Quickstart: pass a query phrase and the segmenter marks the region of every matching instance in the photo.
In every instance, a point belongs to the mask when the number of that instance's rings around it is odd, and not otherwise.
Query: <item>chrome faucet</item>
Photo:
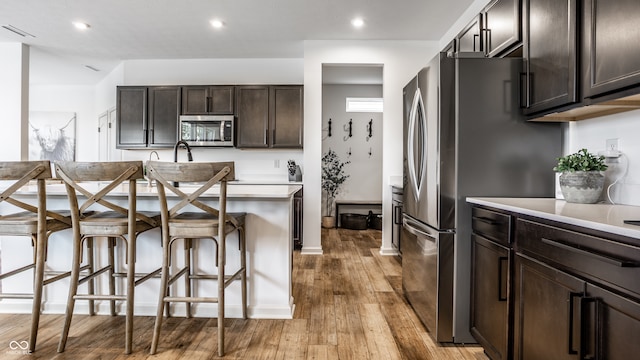
[[[153,154],[155,154],[156,158],[156,160],[160,160],[159,155],[157,151],[154,150],[150,152],[149,157],[149,161],[153,160],[151,159]]]
[[[180,140],[174,146],[174,162],[178,162],[177,159],[177,151],[181,144],[182,145],[186,148],[187,152],[188,161],[191,162],[193,161],[192,152],[191,154],[191,149],[187,142]],[[177,187],[179,186],[178,182],[174,182],[174,186]]]

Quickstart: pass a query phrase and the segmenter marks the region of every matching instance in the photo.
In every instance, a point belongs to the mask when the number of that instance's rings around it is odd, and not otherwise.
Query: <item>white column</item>
[[[29,46],[21,43],[0,43],[0,145],[0,160],[26,160],[28,156],[28,132],[29,94]]]

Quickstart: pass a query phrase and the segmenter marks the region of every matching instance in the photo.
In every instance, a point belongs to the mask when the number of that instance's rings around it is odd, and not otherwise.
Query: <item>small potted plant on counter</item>
[[[602,172],[607,169],[604,156],[595,156],[583,148],[577,152],[563,157],[558,158],[558,164],[553,170],[561,174],[559,178],[560,186],[563,196],[567,202],[588,204],[595,203],[600,199],[604,185],[604,176]]]
[[[322,219],[322,226],[326,228],[331,228],[335,227],[335,219],[332,215],[333,205],[336,195],[339,193],[341,185],[346,181],[349,176],[344,170],[344,166],[350,163],[349,161],[345,162],[342,162],[336,153],[331,149],[322,156],[322,179],[321,186],[326,195],[326,212]]]

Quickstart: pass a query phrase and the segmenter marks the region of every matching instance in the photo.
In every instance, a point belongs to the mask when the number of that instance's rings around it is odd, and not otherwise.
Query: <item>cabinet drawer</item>
[[[502,244],[508,246],[510,242],[511,217],[512,216],[482,208],[475,207],[472,210],[472,228],[475,233]]]
[[[628,244],[602,237],[594,236],[570,230],[564,229],[519,218],[516,223],[515,236],[518,251],[559,267],[566,271],[609,288],[627,293],[636,298],[640,299],[640,240],[637,245],[632,245],[632,239]]]

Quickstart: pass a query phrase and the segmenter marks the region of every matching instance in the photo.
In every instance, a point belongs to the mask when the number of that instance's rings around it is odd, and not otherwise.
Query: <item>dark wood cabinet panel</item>
[[[479,52],[484,51],[483,44],[483,40],[481,35],[482,23],[482,15],[479,14],[460,32],[456,38],[456,42],[457,52]]]
[[[237,148],[267,148],[269,144],[268,134],[269,130],[269,86],[236,86],[237,144]]]
[[[515,46],[521,43],[521,0],[495,0],[485,8],[483,15],[485,37],[484,41],[485,53],[490,57],[498,56],[511,50]]]
[[[146,147],[147,135],[147,87],[117,87],[117,113],[116,124],[117,128],[116,133],[116,147],[120,149],[125,148],[139,148]]]
[[[234,113],[235,104],[234,100],[235,94],[235,86],[215,85],[217,86],[183,86],[182,91],[183,100],[182,107],[182,114],[187,115],[229,115]]]
[[[472,234],[472,254],[471,327],[471,332],[474,337],[483,347],[491,359],[507,359],[509,354],[509,334],[510,282],[511,251],[507,248],[499,245],[481,236]]]
[[[148,121],[148,134],[147,145],[150,147],[173,147],[178,138],[177,132],[180,112],[181,90],[180,86],[172,86],[170,87],[149,87],[148,92],[149,99],[148,112],[149,116]]]
[[[640,46],[637,45],[640,40],[640,27],[637,20],[640,16],[640,6],[637,0],[584,0],[584,22],[583,31],[584,47],[583,66],[585,71],[583,91],[585,97],[594,97],[640,84]]]
[[[237,143],[237,148],[301,148],[303,137],[303,87],[298,85],[284,86],[268,86],[240,86],[236,87]]]
[[[181,100],[181,88],[177,86],[156,86],[152,87],[134,86],[122,86],[117,88],[117,139],[116,148],[120,149],[153,148],[168,148],[173,146],[177,140],[177,131]]]
[[[515,258],[514,301],[515,305],[514,318],[514,359],[554,359],[559,360],[568,359],[575,360],[579,359],[580,335],[580,305],[581,297],[584,293],[584,282],[572,276],[526,257],[516,254]]]
[[[585,315],[583,322],[584,332],[582,348],[582,352],[585,359],[595,359],[622,360],[638,358],[640,351],[640,343],[638,339],[640,332],[640,304],[591,284],[587,283],[585,298],[582,311]]]
[[[276,148],[301,148],[303,143],[303,86],[272,86],[270,89],[270,115],[271,147]]]
[[[578,102],[577,88],[578,84],[577,50],[578,48],[576,22],[577,11],[576,0],[524,0],[523,18],[524,26],[523,54],[524,60],[524,87],[523,91],[525,103],[524,113],[533,114]]]

